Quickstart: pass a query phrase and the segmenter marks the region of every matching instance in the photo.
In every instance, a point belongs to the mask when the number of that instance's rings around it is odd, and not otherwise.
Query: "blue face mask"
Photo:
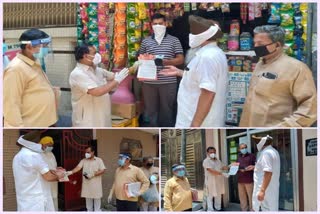
[[[43,58],[47,56],[49,52],[49,48],[47,47],[41,47],[39,52],[38,53],[34,53],[33,56],[38,59]]]
[[[184,177],[185,175],[185,170],[181,170],[177,172],[177,176],[180,177]]]
[[[6,53],[8,49],[7,44],[3,43],[3,54],[5,54]]]
[[[243,148],[245,149],[241,149],[240,151],[242,154],[246,154],[247,152],[247,148]]]
[[[124,166],[125,164],[125,159],[119,159],[118,162],[119,167],[120,166]]]

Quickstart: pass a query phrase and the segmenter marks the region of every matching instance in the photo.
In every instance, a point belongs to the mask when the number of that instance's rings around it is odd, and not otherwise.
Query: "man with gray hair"
[[[293,58],[286,55],[283,51],[285,32],[280,26],[266,25],[254,28],[254,49],[256,54],[260,59],[256,66],[250,82],[250,85],[240,122],[240,127],[264,127],[268,126],[291,127],[307,127],[312,125],[317,119],[317,93],[312,74],[307,65]]]

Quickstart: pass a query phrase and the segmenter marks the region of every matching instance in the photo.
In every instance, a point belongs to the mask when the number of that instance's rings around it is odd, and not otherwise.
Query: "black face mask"
[[[153,165],[153,163],[147,163],[146,166],[148,167],[152,167]]]
[[[257,57],[263,57],[270,54],[274,53],[277,50],[275,49],[274,51],[270,52],[269,51],[267,48],[267,46],[272,45],[270,44],[275,44],[273,43],[271,43],[266,45],[258,46],[254,47],[254,50]]]

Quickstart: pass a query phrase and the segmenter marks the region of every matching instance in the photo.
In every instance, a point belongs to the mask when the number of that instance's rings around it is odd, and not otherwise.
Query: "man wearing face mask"
[[[151,181],[153,179],[150,179],[152,175],[159,175],[159,168],[154,166],[153,159],[150,155],[149,157],[144,157],[143,160],[143,165],[140,169],[144,172],[145,176]],[[157,207],[159,206],[159,202],[146,202],[141,196],[139,202],[141,206],[140,207],[140,211],[157,211]],[[150,183],[150,187],[148,188],[151,188],[151,185],[155,185],[159,182],[157,181],[153,181],[157,183]],[[158,188],[158,185],[157,186]]]
[[[173,177],[168,180],[167,181],[164,188],[164,207],[165,211],[192,211],[192,192],[191,187],[188,180],[186,176],[185,166],[181,164],[174,164],[172,167]]]
[[[189,18],[190,29],[189,40],[189,46],[193,49],[197,48],[198,49],[195,55],[188,64],[186,69],[183,71],[173,66],[168,66],[159,73],[168,76],[183,76],[179,87],[178,96],[178,109],[176,127],[223,127],[225,124],[225,110],[227,93],[228,75],[228,68],[226,56],[222,50],[218,47],[216,42],[223,34],[217,22],[192,15]]]
[[[42,137],[39,143],[41,144],[44,151],[45,152],[41,153],[42,156],[44,160],[48,165],[50,170],[56,170],[57,168],[57,162],[55,157],[53,153],[52,152],[54,144],[53,138],[49,136]],[[53,200],[55,211],[58,211],[58,182],[50,182],[51,193]]]
[[[8,65],[4,70],[3,89],[3,107],[4,127],[48,127],[53,125],[58,121],[55,90],[50,83],[46,75],[42,69],[38,59],[43,58],[48,54],[48,46],[51,42],[51,37],[43,31],[36,29],[29,29],[22,34],[19,39],[20,43],[21,51]]]
[[[257,148],[260,153],[257,160],[254,170],[254,186],[252,198],[252,202],[253,210],[257,212],[258,210],[267,211],[278,211],[279,207],[279,188],[280,166],[280,157],[278,151],[272,147],[273,138],[268,135],[266,137],[258,138],[253,136],[254,139],[260,139],[259,143],[257,144]]]
[[[238,190],[240,202],[240,206],[242,211],[251,211],[252,209],[252,204],[253,182],[253,174],[254,166],[256,161],[256,157],[252,154],[248,153],[247,146],[244,142],[239,145],[239,155],[237,161],[239,164],[239,169],[237,174],[238,182]]]
[[[173,127],[175,122],[174,107],[176,101],[177,79],[176,77],[170,77],[157,73],[157,80],[147,81],[147,80],[143,82],[142,90],[144,98],[145,112],[150,120],[150,126],[157,127]],[[155,33],[151,36],[146,38],[142,41],[139,54],[151,54],[155,56],[163,56],[163,66],[172,65],[177,66],[183,64],[184,59],[182,46],[178,38],[172,36],[167,33],[166,30],[167,23],[164,15],[163,15],[157,13],[152,16],[152,28]],[[162,69],[159,65],[158,67],[158,72]]]
[[[115,173],[113,185],[110,191],[108,198],[108,203],[111,203],[113,194],[115,194],[117,211],[137,211],[138,207],[138,197],[128,197],[124,190],[124,185],[130,183],[141,182],[141,187],[139,191],[139,196],[143,194],[149,187],[150,182],[141,169],[131,164],[132,157],[130,153],[119,153],[118,163],[119,167],[117,168]]]
[[[64,174],[58,171],[50,169],[49,165],[44,161],[42,154],[45,147],[38,143],[40,139],[40,131],[33,131],[21,136],[17,141],[17,145],[22,148],[20,150],[13,159],[13,172],[15,187],[17,202],[17,211],[31,211],[35,212],[48,211],[55,211],[54,205],[51,193],[51,190],[49,182],[55,182],[64,177]]]
[[[223,166],[223,165],[220,160],[217,159],[216,153],[216,149],[213,147],[208,147],[207,150],[207,157],[203,162],[203,166],[205,173],[205,187],[207,191],[207,211],[215,211],[213,210],[220,211],[221,209],[221,195],[224,194],[224,179],[223,175],[221,171],[223,170],[227,170],[228,168],[227,166]],[[214,209],[213,206],[213,198],[214,200]]]
[[[257,64],[251,79],[248,94],[244,106],[240,122],[240,126],[245,127],[273,127],[277,126],[284,127],[307,127],[312,125],[317,119],[317,93],[311,71],[305,64],[293,58],[286,55],[283,51],[285,32],[281,27],[272,25],[258,26],[254,30],[254,47],[256,55],[262,59]]]
[[[128,69],[126,68],[115,74],[104,69],[98,67],[98,65],[101,61],[101,57],[94,46],[84,44],[75,48],[75,57],[77,64],[75,68],[70,74],[69,81],[71,87],[72,103],[72,123],[74,127],[111,127],[111,101],[109,93],[117,87],[128,75]]]
[[[95,156],[95,153],[92,146],[88,146],[85,150],[85,158],[81,160],[77,167],[70,171],[66,172],[67,175],[71,175],[78,172],[82,169],[83,179],[82,177],[82,182],[81,197],[86,198],[86,207],[88,212],[93,211],[97,212],[101,211],[101,199],[103,195],[102,190],[102,176],[106,170],[106,168],[101,158]]]

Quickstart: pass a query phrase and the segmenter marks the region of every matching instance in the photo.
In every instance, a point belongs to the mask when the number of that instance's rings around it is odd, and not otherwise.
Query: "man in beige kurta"
[[[284,38],[285,34],[283,28],[276,26],[260,26],[254,30],[255,35],[254,39],[256,55],[260,57],[260,62],[257,63],[256,67],[251,79],[248,94],[246,98],[240,123],[241,127],[294,127],[310,127],[317,119],[317,93],[311,71],[305,64],[283,53]]]
[[[205,185],[204,185],[207,192],[207,210],[210,211],[215,211],[213,210],[220,211],[221,209],[221,201],[222,197],[221,197],[225,192],[224,193],[225,188],[224,187],[224,178],[222,173],[221,170],[227,168],[223,166],[223,165],[219,159],[217,159],[216,153],[216,149],[213,147],[208,147],[207,150],[207,157],[203,162],[203,166],[205,173]],[[213,206],[213,197],[214,199],[214,209]]]
[[[3,111],[4,127],[48,127],[53,125],[58,121],[57,113],[56,92],[50,83],[39,62],[38,58],[41,51],[48,43],[43,43],[47,39],[49,43],[50,38],[46,33],[37,29],[29,29],[22,34],[19,40],[21,43],[21,51],[8,65],[4,71],[3,76]],[[43,54],[42,57],[46,57]]]
[[[138,196],[142,195],[149,187],[150,182],[141,169],[131,164],[132,156],[130,153],[123,153],[119,155],[118,163],[119,167],[117,168],[115,173],[113,185],[110,191],[108,198],[108,202],[111,203],[113,194],[115,194],[116,200],[117,211],[137,211],[138,207]],[[126,194],[125,188],[125,184],[135,183],[140,181],[141,185],[138,195],[130,197]]]
[[[94,149],[89,145],[86,149],[85,158],[81,160],[77,167],[72,170],[67,172],[67,175],[71,175],[81,170],[82,168],[82,175],[83,173],[82,182],[81,197],[86,198],[86,205],[87,211],[97,211],[97,212],[101,211],[101,199],[103,195],[102,190],[102,176],[106,169],[106,168],[101,158],[94,156]]]

